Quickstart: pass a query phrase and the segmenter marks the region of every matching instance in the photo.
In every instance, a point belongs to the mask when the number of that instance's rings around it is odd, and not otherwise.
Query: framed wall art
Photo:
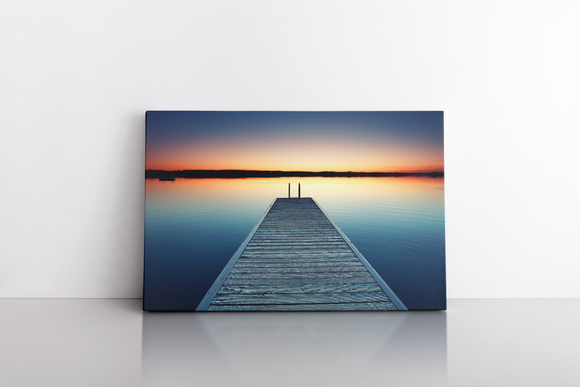
[[[147,311],[343,311],[366,310],[440,310],[446,308],[443,119],[442,111],[147,111],[146,118],[144,293],[143,309]]]

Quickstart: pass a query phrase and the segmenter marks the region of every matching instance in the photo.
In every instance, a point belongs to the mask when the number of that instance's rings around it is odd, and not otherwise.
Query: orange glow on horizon
[[[146,169],[169,170],[223,170],[227,169],[240,170],[266,170],[318,172],[322,171],[361,172],[424,172],[443,171],[444,166],[442,150],[407,147],[405,148],[390,147],[383,144],[353,143],[335,141],[326,147],[320,146],[318,142],[314,144],[304,144],[299,147],[292,143],[273,146],[265,144],[218,144],[206,144],[193,146],[189,144],[180,144],[153,154],[147,153]]]

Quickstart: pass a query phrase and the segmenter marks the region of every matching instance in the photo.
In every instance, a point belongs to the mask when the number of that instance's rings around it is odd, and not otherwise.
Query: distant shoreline
[[[253,170],[180,170],[176,171],[154,170],[150,169],[145,171],[145,178],[153,179],[158,178],[264,178],[287,177],[394,177],[417,176],[423,176],[435,178],[444,178],[444,172],[407,173],[405,172],[347,172],[325,171],[318,172],[298,171]]]

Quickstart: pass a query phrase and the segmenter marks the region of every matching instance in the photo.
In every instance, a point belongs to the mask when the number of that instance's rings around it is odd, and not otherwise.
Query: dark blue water
[[[174,182],[161,182],[149,179],[146,183],[144,304],[146,310],[194,310],[249,232],[276,197],[287,197],[288,182],[292,183],[292,195],[297,196],[297,182],[301,183],[302,197],[313,197],[349,238],[409,309],[444,309],[446,305],[445,274],[445,243],[443,179],[410,177],[390,178],[317,178],[253,179],[178,179]]]

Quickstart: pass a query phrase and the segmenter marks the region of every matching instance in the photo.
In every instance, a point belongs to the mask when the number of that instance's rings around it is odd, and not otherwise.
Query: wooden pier
[[[349,240],[312,198],[277,198],[255,226],[214,283],[196,310],[201,311],[261,311],[324,310],[407,310],[405,306]]]

